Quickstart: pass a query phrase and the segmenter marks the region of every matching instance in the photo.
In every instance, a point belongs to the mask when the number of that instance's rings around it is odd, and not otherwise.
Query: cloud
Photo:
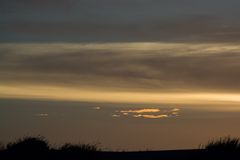
[[[126,116],[127,117],[140,118],[154,119],[171,118],[178,116],[179,116],[180,109],[176,108],[172,109],[167,109],[161,110],[158,108],[142,108],[138,109],[134,108],[136,109],[132,109],[116,111],[118,113],[119,117],[122,115]]]
[[[101,44],[95,43],[71,44],[67,43],[43,44],[0,44],[0,72],[1,84],[15,84],[50,85],[66,87],[76,87],[90,89],[98,89],[120,91],[135,91],[158,92],[239,92],[240,72],[239,70],[240,66],[240,48],[238,44],[216,43],[217,44],[167,43],[105,43]]]
[[[100,110],[102,108],[100,107],[93,107],[94,110]]]
[[[144,21],[130,23],[112,24],[97,22],[92,23],[86,22],[50,22],[23,22],[10,22],[0,27],[2,31],[0,33],[3,37],[0,40],[2,42],[6,42],[23,41],[32,41],[36,42],[40,41],[51,42],[119,42],[139,42],[148,41],[152,42],[156,41],[165,42],[239,42],[240,28],[240,24],[230,24],[224,20],[220,20],[216,17],[206,16],[200,16],[196,15],[196,16],[170,18],[166,21],[162,20],[157,20],[153,23],[151,23]]]
[[[40,113],[35,115],[38,117],[46,117],[50,116],[46,113]]]
[[[160,109],[156,109],[152,108],[153,109],[149,108],[151,109],[141,109],[135,110],[137,109],[133,110],[121,110],[120,112],[124,114],[125,113],[153,113],[160,112]]]
[[[135,115],[133,116],[137,118],[140,117],[151,119],[155,119],[168,118],[168,115],[163,114],[159,115],[152,115],[142,114],[138,114],[140,115]]]
[[[180,109],[176,108],[175,108],[171,110],[173,113],[180,111]]]
[[[111,116],[116,118],[120,117],[120,115],[114,114]]]

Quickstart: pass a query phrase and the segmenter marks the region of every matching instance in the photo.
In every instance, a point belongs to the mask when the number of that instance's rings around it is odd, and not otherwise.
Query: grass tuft
[[[233,151],[240,150],[240,142],[239,138],[232,138],[228,136],[229,137],[226,137],[220,138],[216,140],[212,140],[208,142],[204,147],[203,145],[204,149],[210,150],[227,151]]]
[[[73,144],[68,143],[64,144],[62,147],[61,146],[59,150],[65,152],[96,152],[101,150],[99,149],[97,144]]]

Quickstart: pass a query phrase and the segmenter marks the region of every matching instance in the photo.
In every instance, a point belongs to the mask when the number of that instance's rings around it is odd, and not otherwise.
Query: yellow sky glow
[[[220,93],[159,93],[137,92],[115,92],[111,91],[91,90],[76,88],[58,87],[39,85],[0,85],[0,98],[9,98],[32,99],[39,99],[56,100],[79,101],[102,102],[138,103],[154,103],[177,104],[225,104],[223,103],[230,104],[240,104],[240,94]]]

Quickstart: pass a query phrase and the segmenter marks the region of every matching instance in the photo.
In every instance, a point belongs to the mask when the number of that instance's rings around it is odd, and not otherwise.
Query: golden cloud
[[[115,111],[119,114],[116,114],[120,117],[119,113],[120,114],[125,116],[129,116],[135,118],[139,118],[156,119],[160,119],[164,118],[175,117],[179,116],[179,111],[181,110],[177,108],[171,109],[165,109],[162,111],[158,108],[144,108],[142,109],[133,109],[125,110]]]
[[[160,112],[160,109],[153,109],[149,108],[151,109],[144,109],[130,110],[123,110],[119,112],[123,113],[155,113]]]
[[[169,116],[165,114],[155,115],[141,114],[136,115],[132,116],[136,118],[140,117],[152,119],[159,119],[164,118],[168,118]]]

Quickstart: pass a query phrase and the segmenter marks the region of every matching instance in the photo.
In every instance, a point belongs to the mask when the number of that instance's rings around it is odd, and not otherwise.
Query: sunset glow
[[[109,92],[98,90],[91,90],[81,89],[61,87],[44,86],[14,85],[16,86],[0,86],[0,96],[3,98],[9,98],[32,99],[38,99],[59,100],[76,101],[111,102],[123,102],[146,103],[157,103],[180,104],[202,104],[206,103],[211,104],[240,104],[240,94],[224,93],[194,93],[196,92],[190,93],[158,93],[136,92],[119,92],[107,91]],[[149,110],[131,111],[134,112],[142,113],[145,112],[156,112],[159,110]]]

